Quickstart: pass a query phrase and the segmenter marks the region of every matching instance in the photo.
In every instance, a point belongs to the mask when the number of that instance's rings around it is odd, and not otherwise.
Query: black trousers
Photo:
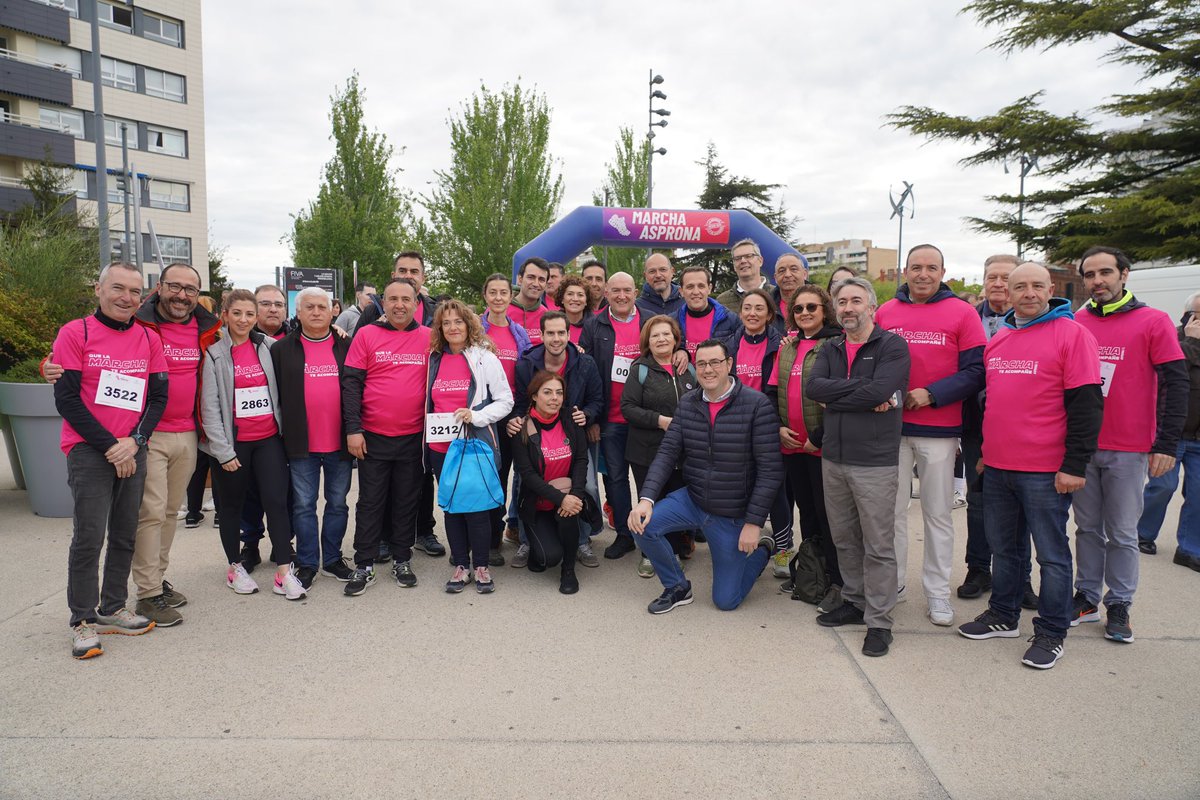
[[[272,545],[271,561],[278,565],[289,563],[293,560],[292,535],[288,503],[290,476],[285,451],[280,437],[276,435],[265,439],[249,442],[235,442],[234,450],[241,467],[233,472],[226,471],[214,457],[210,464],[214,478],[216,506],[220,519],[220,537],[227,561],[231,563],[238,561],[243,506],[252,486],[256,489],[267,517],[267,529]]]
[[[800,514],[801,535],[803,540],[815,539],[825,563],[827,577],[832,585],[843,586],[836,548],[833,543],[824,498],[821,457],[804,453],[796,454],[785,454],[783,458],[790,487]]]
[[[527,513],[524,518],[530,549],[530,559],[529,564],[536,572],[561,564],[563,573],[574,571],[579,538],[579,515],[564,517],[558,515],[556,510],[550,511],[534,511],[531,519]]]
[[[359,495],[355,513],[356,530],[354,539],[355,561],[359,567],[369,567],[378,556],[386,519],[391,525],[391,550],[397,562],[410,561],[415,538],[422,488],[425,477],[422,459],[422,433],[392,437],[365,432],[366,458],[359,460]]]
[[[203,496],[210,470],[210,458],[204,453],[200,451],[196,462],[196,466],[187,488],[187,515],[197,517],[201,514],[203,503]],[[217,501],[215,479],[213,485],[213,500],[215,509]]]
[[[505,522],[507,514],[510,476],[513,461],[512,446],[512,438],[507,432],[507,419],[497,424],[498,451],[500,455],[499,472],[501,486],[504,492],[505,503],[490,512],[492,530],[491,541],[491,547],[498,550],[501,546],[503,533],[506,526]]]
[[[444,513],[444,521],[452,562],[455,566],[472,567],[488,567],[492,536],[492,511],[480,511],[467,513]],[[439,480],[446,454],[431,450],[430,454],[434,472]]]

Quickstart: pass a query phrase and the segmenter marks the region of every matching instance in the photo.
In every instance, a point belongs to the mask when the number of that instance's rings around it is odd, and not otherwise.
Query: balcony
[[[0,215],[6,215],[17,211],[33,203],[33,194],[17,179],[9,177],[0,177]],[[66,213],[74,213],[76,209],[76,199],[72,196],[62,209]]]
[[[3,26],[28,34],[66,44],[70,38],[69,13],[62,2],[46,2],[42,0],[0,0],[0,19],[4,20]]]
[[[73,164],[75,160],[75,139],[71,134],[55,130],[45,129],[34,121],[12,115],[0,115],[0,156],[37,161],[45,159],[48,153],[51,161],[60,164]]]
[[[32,57],[9,50],[0,49],[0,92],[70,107],[73,99],[72,75],[64,66],[47,64]],[[30,0],[21,0],[27,5],[37,5]]]

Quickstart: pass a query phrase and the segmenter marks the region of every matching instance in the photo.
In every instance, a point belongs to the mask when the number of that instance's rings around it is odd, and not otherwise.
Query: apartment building
[[[896,280],[897,253],[895,249],[874,247],[870,239],[848,239],[830,242],[798,245],[798,248],[808,261],[811,269],[818,269],[829,266],[846,266],[874,280]]]
[[[20,182],[29,166],[47,157],[64,168],[80,210],[94,218],[97,206],[96,137],[104,136],[108,181],[109,225],[112,241],[124,243],[126,235],[122,194],[115,179],[122,166],[122,125],[126,138],[141,215],[140,259],[149,287],[157,283],[158,265],[147,234],[152,221],[165,262],[192,262],[201,272],[207,285],[207,225],[200,0],[0,0],[0,214],[19,208],[32,199]],[[93,73],[90,26],[94,15],[99,16],[101,65],[99,76]],[[96,79],[102,83],[104,124],[98,126],[92,97]]]

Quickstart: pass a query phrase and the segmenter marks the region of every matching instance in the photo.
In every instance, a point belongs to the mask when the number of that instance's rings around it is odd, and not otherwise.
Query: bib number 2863
[[[272,406],[268,386],[263,386],[240,388],[235,390],[235,417],[240,418],[256,417],[272,413]]]

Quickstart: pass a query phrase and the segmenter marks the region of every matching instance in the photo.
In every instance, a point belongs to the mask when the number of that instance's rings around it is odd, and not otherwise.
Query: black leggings
[[[825,561],[826,573],[831,584],[842,587],[843,583],[838,562],[837,550],[832,541],[829,522],[824,499],[821,457],[803,453],[783,455],[790,487],[800,514],[801,535],[803,540],[814,539]]]
[[[202,511],[204,490],[210,470],[210,459],[205,453],[199,452],[195,469],[187,487],[187,516],[199,517]],[[213,500],[215,509],[217,503],[216,488],[216,481],[213,480]]]
[[[488,567],[492,538],[492,510],[466,513],[444,513],[444,523],[452,561],[455,566],[472,567]],[[434,472],[439,482],[446,454],[429,450]]]
[[[574,571],[579,537],[579,515],[565,517],[559,516],[556,510],[535,512],[532,520],[525,519],[526,531],[530,548],[530,567],[536,567],[535,571],[540,571],[561,563],[563,573]],[[533,502],[533,498],[529,498],[529,502]]]
[[[490,512],[491,536],[491,547],[496,550],[501,547],[503,533],[506,526],[505,521],[507,515],[510,480],[510,475],[513,461],[512,446],[512,438],[507,432],[507,419],[496,424],[499,456],[500,454],[499,471],[500,482],[505,500],[503,504]]]
[[[238,470],[231,472],[224,470],[216,458],[211,458],[211,467],[214,479],[216,506],[220,519],[220,537],[227,561],[233,563],[239,561],[240,529],[243,503],[252,481],[256,484],[266,514],[268,531],[272,546],[271,561],[279,566],[293,561],[292,532],[287,505],[289,482],[289,469],[281,438],[276,435],[265,439],[248,442],[234,442],[235,454],[241,465]]]

